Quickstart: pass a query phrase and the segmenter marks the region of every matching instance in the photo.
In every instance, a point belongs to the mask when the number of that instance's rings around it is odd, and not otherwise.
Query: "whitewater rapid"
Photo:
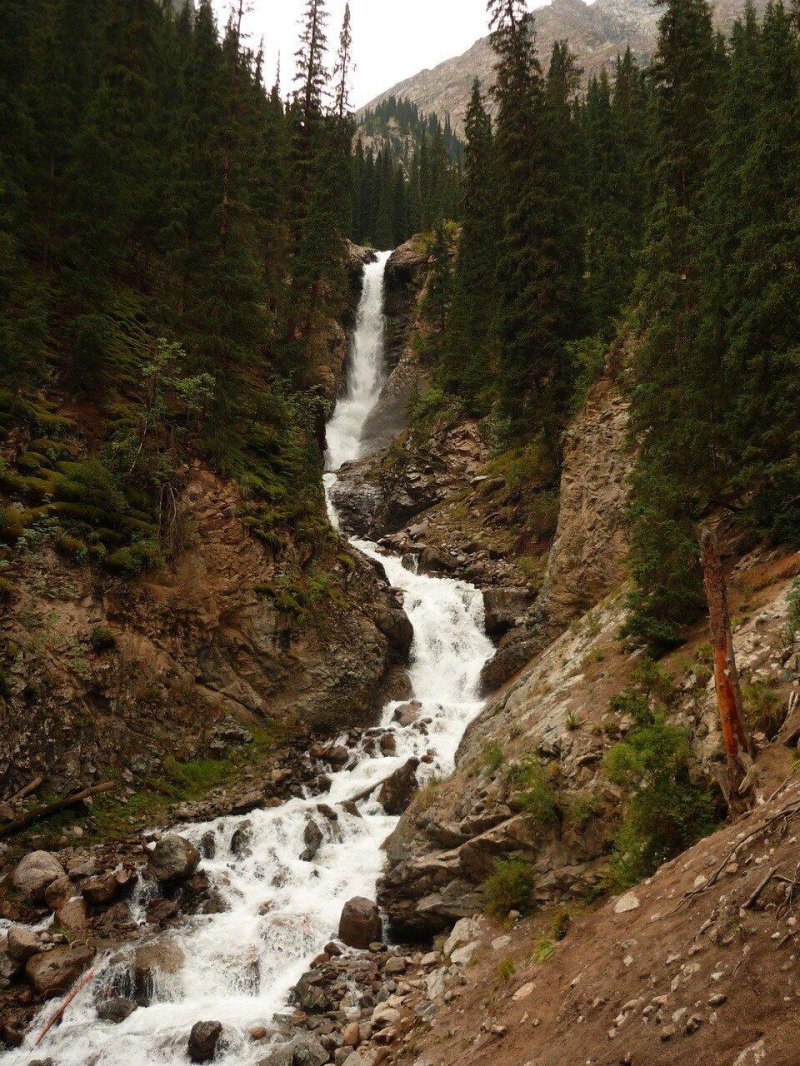
[[[332,774],[331,790],[319,796],[290,800],[281,806],[177,829],[199,846],[208,832],[216,839],[215,857],[202,863],[226,908],[222,913],[189,917],[180,929],[164,935],[183,952],[184,963],[178,973],[158,981],[152,1006],[139,1008],[119,1026],[99,1021],[95,1005],[109,987],[125,991],[134,945],[98,962],[98,976],[69,1006],[62,1024],[34,1052],[30,1036],[24,1048],[0,1059],[6,1065],[22,1066],[34,1058],[51,1058],[60,1066],[185,1066],[188,1034],[196,1021],[222,1021],[225,1037],[216,1061],[229,1066],[256,1066],[269,1048],[250,1039],[249,1029],[269,1024],[287,1005],[289,992],[327,942],[335,937],[343,903],[357,895],[373,898],[385,858],[380,846],[398,823],[371,797],[358,803],[359,817],[347,812],[340,805],[382,781],[412,756],[431,759],[420,767],[420,777],[448,775],[464,729],[480,710],[479,677],[494,648],[485,633],[482,595],[467,583],[417,574],[370,543],[352,541],[359,550],[381,562],[392,585],[400,590],[415,633],[409,670],[414,700],[421,702],[420,724],[403,728],[393,719],[399,703],[388,703],[378,723],[395,734],[396,754],[389,758],[357,746],[343,770]],[[385,383],[383,285],[387,252],[365,268],[364,284],[350,356],[346,389],[329,423],[326,486],[331,486],[342,463],[360,456],[363,429]],[[326,837],[311,863],[301,860],[308,819],[313,819]],[[231,848],[234,833],[243,828],[248,832],[246,850]],[[58,1004],[50,1002],[30,1031],[35,1035]],[[337,812],[334,822],[318,810],[320,802]],[[332,520],[338,524],[334,507],[328,500]],[[342,1004],[357,1013],[356,1002]]]

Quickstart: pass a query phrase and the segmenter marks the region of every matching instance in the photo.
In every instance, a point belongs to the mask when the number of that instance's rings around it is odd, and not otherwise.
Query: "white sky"
[[[466,50],[488,31],[486,0],[351,0],[351,7],[356,68],[351,80],[353,105],[357,109],[398,82]],[[267,82],[271,83],[279,51],[282,64],[282,89],[284,97],[292,86],[299,20],[305,6],[304,0],[251,0],[254,9],[246,21],[252,47],[263,37],[266,59]],[[330,45],[333,51],[338,40],[346,0],[328,0]],[[224,21],[232,0],[212,0],[220,21]],[[530,0],[530,9],[541,6],[547,0]]]

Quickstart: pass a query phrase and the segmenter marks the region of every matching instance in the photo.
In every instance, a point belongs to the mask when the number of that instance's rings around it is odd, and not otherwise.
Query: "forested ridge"
[[[286,103],[243,32],[244,3],[233,5],[228,24],[218,28],[209,0],[176,13],[153,0],[11,0],[4,5],[0,50],[0,416],[10,447],[0,465],[0,486],[9,501],[0,512],[0,537],[9,544],[61,527],[63,551],[129,575],[162,559],[180,533],[177,471],[190,455],[203,455],[242,485],[248,523],[266,542],[278,545],[287,526],[314,544],[324,526],[317,427],[321,414],[312,371],[314,352],[348,296],[343,257],[351,129],[347,91],[351,48],[348,22],[342,30],[335,70],[330,70],[324,4],[309,0],[302,18],[297,81]]]
[[[651,67],[639,70],[629,51],[581,92],[579,72],[565,42],[555,44],[547,76],[537,55],[535,21],[522,0],[491,0],[492,42],[498,59],[494,128],[476,82],[467,117],[462,226],[458,237],[441,225],[432,244],[434,273],[425,302],[429,325],[424,348],[445,404],[454,399],[473,415],[488,416],[498,447],[536,447],[541,468],[557,477],[563,429],[591,383],[604,372],[615,378],[631,403],[631,441],[637,450],[629,509],[632,577],[628,636],[662,649],[678,642],[704,606],[697,542],[700,522],[719,512],[745,545],[764,539],[795,544],[800,533],[800,326],[798,176],[800,137],[800,40],[797,10],[772,2],[760,19],[748,5],[727,40],[715,32],[706,0],[667,0],[663,3],[658,52]]]

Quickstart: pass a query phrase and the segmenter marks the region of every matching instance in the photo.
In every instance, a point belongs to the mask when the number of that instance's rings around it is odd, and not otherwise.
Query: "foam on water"
[[[359,744],[342,770],[332,775],[330,791],[317,798],[293,799],[279,807],[181,828],[197,845],[208,831],[216,837],[215,858],[202,863],[227,909],[218,914],[194,916],[169,935],[186,956],[180,972],[159,982],[152,1006],[138,1009],[118,1027],[97,1020],[96,999],[108,987],[126,991],[133,946],[99,962],[97,977],[70,1006],[62,1023],[36,1051],[36,1057],[51,1057],[61,1066],[176,1066],[187,1063],[186,1041],[194,1022],[215,1019],[225,1026],[225,1047],[217,1061],[232,1066],[253,1066],[265,1056],[265,1048],[248,1040],[248,1028],[266,1024],[286,1006],[289,991],[336,930],[343,903],[357,894],[373,898],[384,861],[381,845],[397,823],[371,796],[359,803],[360,818],[337,806],[378,783],[412,756],[434,755],[421,769],[427,776],[448,774],[464,730],[480,709],[478,677],[494,649],[484,631],[482,595],[468,583],[416,574],[370,544],[354,540],[355,547],[382,563],[392,584],[404,593],[404,605],[414,627],[410,673],[414,699],[422,704],[420,718],[426,720],[427,735],[413,726],[402,728],[393,720],[398,703],[387,704],[380,724],[393,730],[397,745],[393,758],[367,753]],[[383,360],[383,278],[388,252],[365,269],[365,283],[351,352],[347,391],[337,405],[328,428],[328,486],[342,463],[358,456],[364,424],[378,398],[385,375]],[[312,862],[301,861],[306,825],[311,816],[324,833],[325,841]],[[30,1037],[24,1048],[5,1056],[1,1062],[21,1066],[32,1058]],[[247,849],[232,849],[233,835],[249,822]],[[329,821],[317,809],[319,801],[337,809],[338,821]],[[35,1034],[56,1006],[50,1003],[31,1032]]]

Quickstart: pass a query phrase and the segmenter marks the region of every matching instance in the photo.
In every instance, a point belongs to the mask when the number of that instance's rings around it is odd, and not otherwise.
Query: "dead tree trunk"
[[[701,536],[701,556],[705,588],[709,609],[709,621],[714,663],[715,686],[724,744],[728,761],[731,795],[739,791],[748,768],[748,761],[752,759],[752,747],[744,722],[743,706],[731,632],[726,583],[716,537],[712,530],[706,529]]]

